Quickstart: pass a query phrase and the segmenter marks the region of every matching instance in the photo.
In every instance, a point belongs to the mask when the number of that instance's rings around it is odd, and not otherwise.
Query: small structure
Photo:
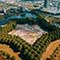
[[[44,4],[43,9],[40,10],[42,11],[54,14],[60,14],[60,0],[44,0]]]

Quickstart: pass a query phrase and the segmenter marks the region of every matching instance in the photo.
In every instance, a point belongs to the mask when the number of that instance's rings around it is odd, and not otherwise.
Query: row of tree
[[[17,51],[21,53],[20,56],[24,59],[27,60],[30,58],[30,60],[37,60],[35,59],[39,60],[40,58],[40,57],[50,43],[55,40],[60,38],[60,31],[58,30],[56,30],[56,31],[48,33],[45,34],[41,36],[41,39],[40,37],[34,45],[32,45],[32,46],[25,42],[24,40],[17,36],[13,35],[6,34],[6,32],[3,33],[5,34],[1,33],[0,36],[0,42],[6,44],[10,45],[12,49],[13,48],[16,52]],[[22,57],[22,56],[23,56],[24,57]]]
[[[0,33],[7,33],[13,29],[15,29],[16,25],[16,21],[9,21],[8,23],[3,26],[5,27],[0,27]]]

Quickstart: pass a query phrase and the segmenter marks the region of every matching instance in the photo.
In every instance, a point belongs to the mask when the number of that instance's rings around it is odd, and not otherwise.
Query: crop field
[[[18,6],[11,4],[13,5],[9,4],[7,4],[7,3],[0,7],[4,8],[5,10],[6,9],[6,12],[4,12],[0,11],[0,15],[1,13],[0,18],[0,60],[60,60],[60,19],[58,15],[54,15],[50,13],[45,12],[41,12],[40,9],[37,9],[27,10],[20,6],[19,8]],[[6,7],[10,7],[9,8],[8,10]],[[5,8],[4,7],[4,6],[5,5]],[[3,12],[3,16],[2,14]],[[18,8],[15,8],[16,7]]]

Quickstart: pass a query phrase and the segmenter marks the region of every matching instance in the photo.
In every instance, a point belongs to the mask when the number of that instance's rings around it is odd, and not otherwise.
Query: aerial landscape
[[[0,0],[0,60],[60,60],[60,0]]]

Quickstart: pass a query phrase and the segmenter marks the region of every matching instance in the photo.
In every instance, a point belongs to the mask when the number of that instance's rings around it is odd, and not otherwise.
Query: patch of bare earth
[[[20,37],[28,43],[30,44],[34,44],[34,42],[44,34],[47,33],[45,31],[41,29],[38,25],[33,25],[31,26],[27,24],[23,25],[17,25],[15,30],[13,30],[7,34],[15,35]]]
[[[20,57],[18,56],[19,52],[14,52],[9,46],[4,44],[0,44],[0,51],[2,51],[8,53],[11,57],[14,56],[15,58],[15,60],[20,60]],[[0,56],[1,59],[0,60],[2,59],[3,60],[3,58],[4,57]]]
[[[60,44],[60,40],[56,40],[56,41],[50,43],[46,50],[42,55],[41,59],[39,60],[47,60],[45,59],[50,60],[46,58],[50,58],[50,54],[51,56],[52,54],[59,45]]]
[[[5,60],[3,56],[0,56],[0,60]]]

